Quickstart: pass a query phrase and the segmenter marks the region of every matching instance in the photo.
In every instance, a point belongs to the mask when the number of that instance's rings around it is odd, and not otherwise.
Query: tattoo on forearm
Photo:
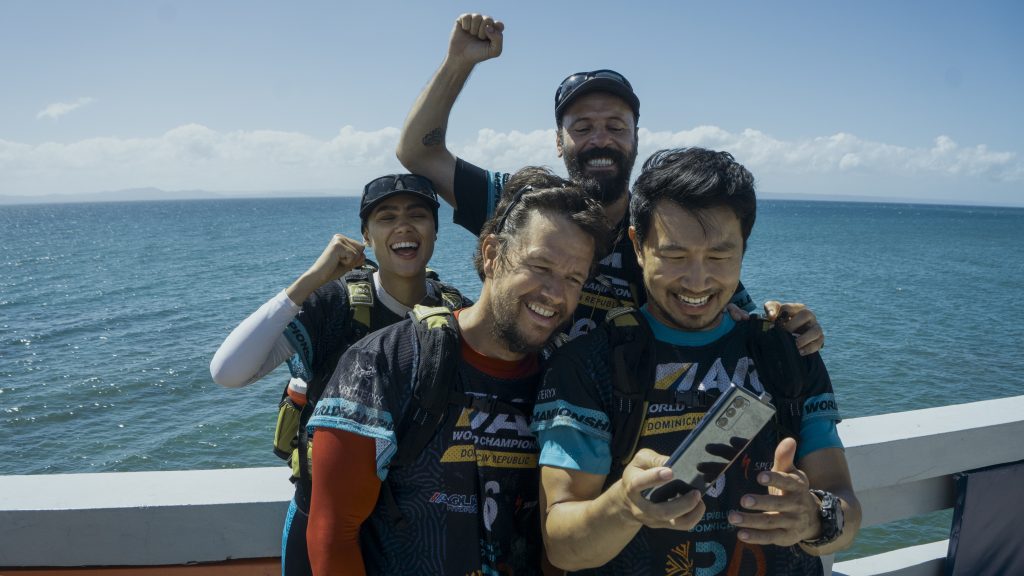
[[[422,139],[422,143],[425,147],[429,147],[441,145],[444,143],[445,136],[445,132],[442,127],[438,127],[424,134]]]

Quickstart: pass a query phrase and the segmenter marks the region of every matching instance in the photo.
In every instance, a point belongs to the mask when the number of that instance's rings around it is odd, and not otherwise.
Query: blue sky
[[[71,194],[151,186],[171,191],[357,190],[374,175],[401,170],[392,152],[409,106],[443,58],[452,24],[460,12],[486,12],[506,22],[505,54],[478,67],[455,108],[449,131],[449,146],[458,154],[491,169],[513,170],[527,163],[563,168],[554,153],[553,93],[560,80],[570,72],[609,67],[628,75],[641,98],[641,159],[660,147],[694,145],[730,150],[756,174],[761,193],[820,197],[849,195],[940,202],[1024,205],[1024,35],[1019,32],[1024,6],[1021,2],[537,2],[431,2],[105,1],[3,0],[0,11],[0,196]]]

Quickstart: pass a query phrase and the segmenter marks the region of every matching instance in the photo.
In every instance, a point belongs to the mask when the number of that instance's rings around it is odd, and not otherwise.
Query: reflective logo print
[[[803,408],[804,421],[814,419],[825,419],[838,420],[840,419],[837,402],[833,393],[827,393],[808,398],[804,403]]]
[[[479,467],[502,468],[536,468],[538,460],[538,453],[524,453],[501,451],[477,450],[474,445],[461,444],[450,446],[442,456],[441,461],[446,463],[457,462],[476,462]]]
[[[688,376],[687,381],[680,384],[678,389],[687,390],[692,383],[696,370],[690,371],[690,368],[696,366],[692,363],[669,363],[657,365],[655,379],[655,389],[660,390],[666,390],[681,379],[684,375]]]
[[[705,413],[692,413],[679,415],[655,417],[650,417],[645,419],[641,435],[644,436],[651,436],[693,430],[703,417]]]
[[[550,429],[559,425],[564,425],[583,430],[591,429],[601,437],[610,437],[611,422],[604,413],[594,410],[583,408],[559,400],[554,402],[549,402],[535,406],[533,420],[538,429]]]
[[[621,305],[619,300],[608,296],[600,295],[590,291],[590,286],[589,283],[579,301],[579,305],[586,306],[606,311],[617,307]],[[597,290],[600,288],[596,287],[592,289]]]
[[[476,459],[476,451],[474,445],[470,444],[462,444],[449,446],[441,458],[441,462],[474,462]]]
[[[288,361],[293,376],[309,381],[312,377],[311,367],[314,361],[311,343],[311,339],[303,325],[297,320],[293,320],[286,326],[285,337],[297,352]]]
[[[361,426],[365,426],[390,432],[394,428],[390,413],[342,398],[328,397],[318,402],[310,421],[310,426],[318,426],[323,424],[314,420],[324,419],[335,420],[349,420]]]
[[[530,430],[525,415],[498,413],[492,416],[486,412],[463,408],[451,434],[451,440],[458,443],[449,446],[442,456],[441,462],[475,462],[480,468],[536,468],[538,459],[536,439]]]
[[[501,431],[514,431],[519,437],[532,439],[533,435],[530,430],[529,423],[524,415],[518,414],[496,413],[492,420],[490,412],[479,411],[463,408],[456,423],[456,428],[468,428],[474,431],[478,431],[482,425],[490,419],[490,423],[482,432],[486,434],[495,434]]]
[[[476,450],[478,467],[508,468],[524,468],[531,469],[537,466],[539,456],[535,453],[523,454],[525,453],[504,452],[481,450]]]
[[[477,497],[475,494],[465,495],[467,494],[448,494],[440,492],[435,492],[429,499],[430,503],[445,505],[449,511],[453,512],[462,513],[476,514],[478,508]]]
[[[695,386],[695,378],[700,370],[700,364],[695,363],[686,370],[682,371],[675,390],[682,392],[693,390],[718,390],[723,392],[727,390],[732,382],[742,386],[749,381],[749,388],[758,395],[765,391],[757,375],[756,369],[752,370],[753,364],[749,358],[743,357],[737,361],[734,371],[730,374],[723,364],[722,359],[718,358],[712,363],[707,372]],[[665,364],[666,369],[680,364]],[[661,370],[660,364],[657,370]]]
[[[805,409],[806,413],[810,414],[821,411],[828,411],[837,410],[837,406],[835,400],[819,400],[814,402],[809,402],[805,404]]]

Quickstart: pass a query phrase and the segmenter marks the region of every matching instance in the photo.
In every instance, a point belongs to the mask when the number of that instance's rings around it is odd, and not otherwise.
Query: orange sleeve
[[[370,516],[377,502],[381,483],[376,473],[376,451],[374,439],[331,428],[316,429],[313,444],[313,485],[307,529],[307,544],[309,557],[314,575],[347,576],[365,576],[366,572],[359,542],[360,525]]]

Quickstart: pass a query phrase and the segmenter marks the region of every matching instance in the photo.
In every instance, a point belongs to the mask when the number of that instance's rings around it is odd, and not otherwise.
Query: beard
[[[521,301],[517,298],[496,298],[493,308],[493,321],[490,326],[490,334],[505,345],[510,352],[527,354],[541,351],[552,341],[559,330],[554,330],[543,342],[535,343],[530,343],[517,325],[516,321]]]
[[[601,196],[595,199],[606,205],[611,204],[620,199],[628,190],[629,179],[637,156],[636,146],[628,156],[616,150],[607,148],[590,149],[577,155],[571,151],[566,151],[564,161],[569,175],[574,181],[579,182],[590,180],[597,183]],[[591,158],[610,158],[618,168],[617,173],[597,176],[588,174],[585,169],[586,164]]]

